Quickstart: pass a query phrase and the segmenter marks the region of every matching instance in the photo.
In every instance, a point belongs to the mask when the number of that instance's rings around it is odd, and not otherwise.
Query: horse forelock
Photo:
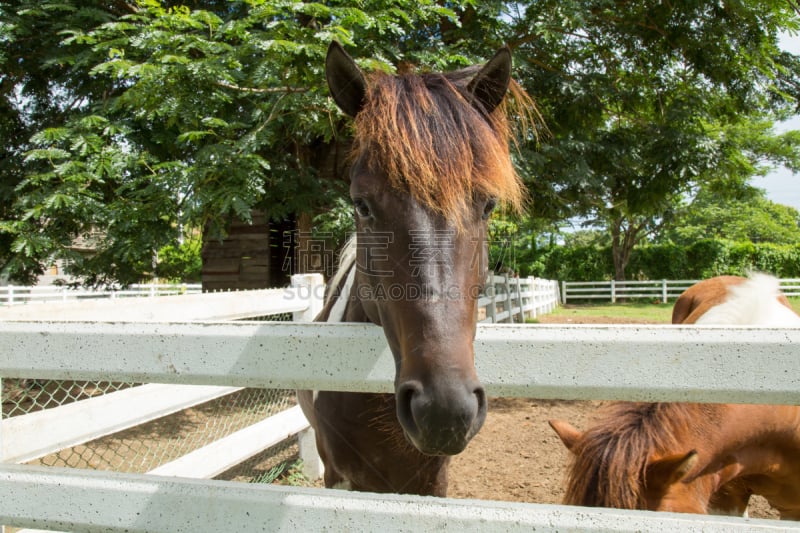
[[[376,72],[371,76],[365,103],[355,120],[355,158],[364,161],[370,170],[384,172],[393,187],[407,191],[421,203],[459,226],[475,196],[494,198],[515,209],[522,208],[524,189],[514,169],[509,152],[510,131],[505,109],[502,105],[491,113],[483,113],[472,103],[464,87],[469,80],[460,72],[448,74],[436,74],[392,76]]]
[[[647,403],[620,402],[608,407],[602,420],[599,424],[585,432],[574,448],[573,462],[569,470],[565,503],[575,505],[606,507],[625,509],[646,509],[645,472],[648,460],[654,455],[664,454],[678,446],[680,434],[695,428],[680,427],[680,421],[698,418],[685,416],[691,409],[704,408],[695,404]]]

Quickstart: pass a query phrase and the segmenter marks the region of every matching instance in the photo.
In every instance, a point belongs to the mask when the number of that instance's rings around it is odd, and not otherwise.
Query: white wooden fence
[[[526,278],[519,278],[491,274],[484,294],[479,300],[480,320],[484,322],[515,322],[522,323],[527,319],[552,311],[559,304],[559,287],[556,281],[530,277]],[[100,289],[96,290],[80,289],[52,286],[16,286],[12,285],[0,286],[0,306],[39,303],[68,302],[144,296],[152,297],[170,295],[196,294],[201,292],[201,284],[141,284],[118,290]],[[39,310],[33,310],[24,314],[32,318],[36,316]],[[100,309],[117,309],[116,305]],[[235,318],[246,318],[244,315]]]
[[[71,531],[285,531],[348,530],[412,531],[426,530],[547,531],[800,531],[800,523],[484,501],[464,501],[406,496],[366,494],[192,479],[213,475],[212,460],[225,453],[224,461],[237,461],[241,449],[265,444],[269,428],[256,427],[236,442],[231,440],[144,475],[0,464],[0,524]],[[163,323],[172,306],[184,300],[185,320],[198,316],[222,319],[263,313],[263,301],[273,299],[268,307],[305,308],[305,318],[314,314],[305,298],[316,289],[311,284],[294,292],[259,291],[217,295],[239,300],[232,310],[219,299],[205,308],[198,295],[158,300],[161,304],[128,319],[151,322],[110,322],[105,302],[91,302],[93,308],[80,315],[54,309],[54,316],[43,322],[18,314],[28,306],[14,307],[13,320],[0,323],[0,376],[149,382],[179,389],[213,391],[243,387],[294,388],[387,392],[393,389],[394,363],[379,327],[362,324],[328,324],[224,322]],[[738,402],[800,404],[800,330],[663,326],[562,326],[481,324],[476,339],[476,366],[489,395],[544,398]],[[23,461],[50,432],[90,425],[91,420],[64,411],[38,426],[33,439],[22,430],[0,425],[0,447],[8,460]],[[284,436],[297,430],[291,424],[277,425]],[[107,417],[115,421],[126,414],[122,408]],[[126,411],[149,410],[143,403],[132,409]]]
[[[800,523],[725,517],[711,517],[486,501],[466,501],[394,495],[353,494],[336,491],[5,464],[0,467],[0,522],[10,525],[77,531],[296,531],[337,530],[424,531],[428,530],[543,531],[800,531]],[[363,324],[233,323],[186,323],[6,322],[0,334],[0,374],[13,377],[33,374],[49,378],[131,380],[233,387],[248,386],[387,392],[393,389],[394,363],[380,328]],[[479,326],[476,340],[477,368],[489,395],[545,398],[788,403],[800,404],[800,329],[781,329],[661,326],[558,326],[489,324]]]
[[[585,282],[561,281],[561,303],[565,304],[572,300],[604,300],[614,302],[621,298],[646,298],[657,299],[663,303],[676,299],[683,291],[700,280],[657,280],[635,281],[619,281],[609,280]],[[788,296],[800,296],[800,279],[781,279],[781,290]]]
[[[479,316],[479,321],[483,323],[523,323],[527,320],[553,311],[559,305],[559,286],[557,281],[531,277],[522,278],[490,274],[484,293],[478,300]]]
[[[51,285],[31,286],[5,285],[0,286],[0,305],[18,305],[23,304],[96,299],[109,299],[146,296],[151,297],[170,295],[192,294],[201,292],[201,284],[135,284],[123,289],[90,289]]]

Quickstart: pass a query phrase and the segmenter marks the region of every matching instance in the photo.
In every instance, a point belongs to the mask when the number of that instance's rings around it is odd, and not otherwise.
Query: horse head
[[[343,111],[355,119],[354,147],[350,177],[350,192],[356,223],[356,270],[349,300],[372,322],[382,327],[396,362],[395,395],[397,417],[408,440],[423,454],[450,455],[461,452],[483,425],[487,409],[486,394],[475,372],[473,342],[476,330],[477,299],[487,276],[487,220],[498,201],[520,202],[522,190],[509,158],[505,121],[496,113],[509,87],[511,62],[509,49],[503,48],[485,66],[456,73],[390,76],[379,72],[367,77],[338,43],[331,43],[326,62],[326,76],[334,100]]]
[[[741,516],[747,508],[750,493],[744,485],[734,481],[735,472],[726,472],[716,476],[703,475],[703,464],[698,450],[663,453],[656,451],[653,441],[645,438],[643,433],[629,433],[614,435],[614,424],[602,424],[583,433],[564,420],[550,420],[549,424],[573,456],[573,464],[569,474],[564,504],[702,514],[721,514]],[[737,465],[731,464],[729,469],[735,469]]]

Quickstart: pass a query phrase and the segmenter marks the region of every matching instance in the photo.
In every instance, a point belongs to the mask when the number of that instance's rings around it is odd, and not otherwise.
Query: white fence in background
[[[602,300],[614,302],[618,299],[629,298],[647,298],[656,299],[664,303],[675,299],[686,289],[700,280],[657,280],[635,281],[618,281],[610,280],[606,281],[578,282],[568,281],[561,281],[561,303],[565,304],[572,300]],[[781,279],[781,290],[788,296],[800,296],[800,279]]]
[[[800,523],[729,517],[688,515],[487,501],[465,501],[397,495],[355,494],[330,490],[5,464],[0,466],[0,524],[77,531],[171,532],[364,530],[383,531],[655,531],[800,531]],[[392,392],[395,366],[381,329],[367,324],[306,324],[273,322],[179,323],[5,322],[0,333],[0,376],[19,377],[34,374],[45,378],[131,380],[226,387],[304,388],[369,392]],[[611,399],[652,401],[692,401],[800,404],[800,329],[663,326],[562,326],[481,324],[476,335],[476,368],[490,396],[577,399]]]
[[[485,290],[478,303],[480,322],[511,322],[522,323],[527,319],[551,312],[559,304],[559,286],[556,281],[530,277],[520,278],[490,274]],[[21,304],[67,302],[114,299],[119,298],[197,294],[201,293],[201,284],[173,284],[157,285],[141,284],[118,290],[100,289],[94,290],[49,286],[0,286],[0,307]],[[31,319],[39,315],[40,309],[23,312],[16,308],[15,313],[22,313]],[[235,318],[245,318],[250,315],[240,312]],[[100,309],[115,309],[119,306],[101,306]],[[322,298],[322,289],[314,297]],[[179,314],[174,314],[178,318],[188,318]],[[64,310],[76,309],[67,305]],[[159,306],[163,306],[165,301],[159,300]],[[237,301],[237,297],[233,297],[233,301]],[[220,319],[221,315],[213,315]],[[181,300],[181,305],[187,301]],[[131,305],[128,301],[125,306]],[[98,319],[103,319],[101,314]]]
[[[557,281],[531,277],[523,278],[490,274],[484,293],[478,300],[479,323],[524,323],[527,319],[531,319],[554,310],[559,305],[559,285]]]
[[[99,289],[71,288],[64,286],[47,285],[41,286],[29,286],[7,285],[0,286],[0,305],[16,305],[23,304],[96,299],[107,299],[137,297],[150,297],[201,293],[201,284],[135,284],[123,289]]]

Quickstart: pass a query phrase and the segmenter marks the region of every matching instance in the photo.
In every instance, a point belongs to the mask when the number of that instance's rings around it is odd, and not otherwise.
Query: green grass
[[[306,487],[317,486],[316,482],[306,477],[302,470],[302,460],[296,459],[297,460],[283,462],[278,464],[267,472],[250,481],[251,483],[274,484],[297,486],[304,486]]]
[[[788,299],[793,308],[796,313],[800,314],[800,297],[788,297]]]
[[[644,322],[657,322],[670,323],[673,303],[666,304],[643,302],[629,303],[568,304],[557,308],[551,314],[557,316],[579,316],[599,318],[613,318],[631,320],[640,320]]]

